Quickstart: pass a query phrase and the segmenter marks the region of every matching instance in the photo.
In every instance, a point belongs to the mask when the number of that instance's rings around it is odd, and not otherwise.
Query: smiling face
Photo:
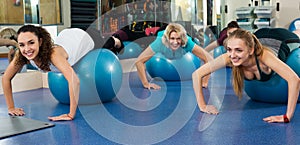
[[[40,42],[38,38],[34,33],[30,32],[23,32],[18,35],[18,41],[19,47],[21,54],[29,60],[34,60],[37,56],[39,52],[39,47],[41,43]]]
[[[170,47],[172,50],[176,50],[181,46],[182,40],[180,36],[177,32],[174,31],[170,33],[169,42],[170,43]]]
[[[249,48],[242,39],[236,38],[232,38],[227,40],[227,53],[230,58],[233,65],[236,66],[245,65],[249,62],[250,58],[249,60],[250,57],[253,53],[254,48]]]

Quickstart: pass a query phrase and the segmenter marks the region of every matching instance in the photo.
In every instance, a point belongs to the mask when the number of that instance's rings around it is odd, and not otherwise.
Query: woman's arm
[[[211,73],[221,68],[226,66],[230,61],[228,56],[227,54],[223,54],[215,59],[203,65],[192,74],[193,83],[193,87],[194,91],[197,101],[198,106],[201,111],[210,114],[218,114],[218,110],[213,106],[209,105],[207,107],[204,97],[202,87],[201,87],[203,84],[202,78]]]
[[[79,97],[80,86],[80,82],[78,77],[73,69],[70,65],[67,60],[68,57],[67,54],[63,48],[59,46],[55,47],[51,57],[51,61],[61,72],[64,76],[68,82],[69,89],[70,105],[70,110],[68,114],[64,114],[59,116],[53,117],[49,117],[49,119],[53,121],[66,120],[71,120],[75,117],[78,103]]]
[[[209,63],[208,62],[213,60],[213,57],[206,51],[199,46],[197,45],[195,45],[192,51],[192,53],[196,55],[199,58],[205,63]],[[205,89],[208,85],[208,83],[210,75],[208,75],[204,77],[202,83],[203,81],[202,86],[203,87],[205,87]]]
[[[264,51],[264,52],[261,58],[260,59],[263,63],[269,67],[287,81],[288,85],[288,101],[286,115],[288,119],[291,119],[293,117],[297,102],[299,94],[300,86],[300,80],[297,74],[287,65],[276,57],[275,55],[268,51]],[[271,116],[263,119],[266,121],[269,122],[284,122],[283,114],[278,116]]]
[[[207,52],[209,52],[213,50],[220,45],[218,43],[216,40],[214,41],[208,45],[204,48]]]
[[[7,106],[9,115],[16,116],[21,116],[25,115],[25,113],[22,108],[15,108],[14,103],[12,90],[12,86],[11,81],[17,73],[18,72],[22,69],[23,66],[15,66],[16,58],[14,58],[11,63],[10,62],[2,77],[2,85],[4,94],[6,101]]]
[[[152,83],[149,83],[147,79],[146,73],[145,62],[149,60],[155,53],[152,50],[150,46],[149,46],[140,54],[135,63],[135,67],[136,66],[139,77],[144,87],[144,88],[151,89],[151,88],[156,89],[160,89],[160,86],[157,85]]]
[[[203,63],[206,63],[212,60],[213,60],[213,58],[209,53],[199,46],[195,44],[193,49],[192,52],[194,54],[198,57],[203,61],[205,62]]]
[[[16,46],[17,48],[18,43],[17,42],[13,40],[0,38],[0,46]]]

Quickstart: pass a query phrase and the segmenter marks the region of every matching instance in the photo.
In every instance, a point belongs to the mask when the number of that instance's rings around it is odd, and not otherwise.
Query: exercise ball
[[[288,99],[288,85],[286,81],[277,74],[274,74],[274,75],[270,80],[263,82],[257,80],[253,80],[251,81],[245,80],[245,91],[249,97],[253,100],[262,102],[273,103],[287,103]],[[299,77],[300,75],[300,49],[298,48],[291,52],[291,53],[288,57],[286,63],[292,69],[296,72]],[[300,98],[299,96],[298,101],[298,103]]]
[[[110,101],[114,99],[121,86],[122,82],[122,68],[118,58],[114,53],[106,49],[96,49],[91,51],[73,66],[73,68],[77,75],[80,81],[80,89],[79,100],[78,104],[93,104],[102,103]],[[49,88],[54,97],[61,103],[68,104],[70,103],[69,99],[68,88],[68,84],[62,73],[48,72],[48,80]]]
[[[210,40],[209,35],[208,37],[205,33],[204,36],[204,44],[203,42],[204,45],[203,46],[204,48],[210,44]]]
[[[54,97],[57,101],[63,104],[69,104],[70,102],[69,96],[68,83],[66,79],[65,78],[62,73],[56,72],[48,72],[48,84],[50,91]]]
[[[192,80],[192,73],[199,67],[200,67],[201,62],[199,58],[193,54],[189,52],[178,59],[169,59],[160,53],[156,53],[153,57],[146,62],[146,68],[149,75],[154,78],[155,77],[159,77],[164,80],[169,81]]]
[[[219,46],[215,48],[213,54],[214,58],[216,58],[221,55],[227,52],[226,51],[226,50],[224,46]]]
[[[205,33],[203,36],[203,40],[202,41],[204,42],[202,42],[197,38],[193,38],[193,41],[198,45],[204,48],[208,45],[209,45],[210,41],[210,39]]]
[[[298,18],[294,20],[290,23],[288,30],[289,28],[289,32],[290,30],[291,32],[297,30],[295,29],[300,29],[300,18]]]
[[[126,59],[133,58],[137,58],[143,50],[140,46],[140,45],[134,42],[126,41],[122,42],[124,43],[124,47],[123,50],[116,56],[120,59]]]

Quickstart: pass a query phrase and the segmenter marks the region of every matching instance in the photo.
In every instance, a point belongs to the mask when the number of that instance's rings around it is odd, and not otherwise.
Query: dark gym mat
[[[26,118],[22,117],[10,116],[6,116],[8,117],[0,117],[0,139],[20,134],[38,130],[54,126],[55,125],[50,123]]]

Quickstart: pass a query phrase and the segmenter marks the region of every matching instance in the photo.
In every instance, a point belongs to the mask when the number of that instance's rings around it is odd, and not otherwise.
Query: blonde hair
[[[17,32],[12,28],[3,28],[0,32],[0,37],[6,39],[16,39],[17,37]]]
[[[263,49],[266,49],[259,41],[255,35],[248,31],[243,29],[237,29],[236,31],[232,32],[224,42],[224,47],[227,48],[227,44],[228,40],[233,39],[235,38],[240,39],[244,42],[248,49],[254,48],[254,53],[252,54],[258,57],[262,55],[263,53]],[[244,85],[244,73],[241,66],[233,66],[232,64],[232,82],[234,91],[237,96],[241,99],[242,97]]]
[[[165,46],[169,47],[170,46],[169,42],[170,38],[170,34],[173,32],[175,32],[179,34],[181,38],[181,46],[184,47],[186,46],[187,42],[187,35],[186,31],[182,25],[175,23],[170,23],[166,28],[164,33],[163,35],[162,42]]]

